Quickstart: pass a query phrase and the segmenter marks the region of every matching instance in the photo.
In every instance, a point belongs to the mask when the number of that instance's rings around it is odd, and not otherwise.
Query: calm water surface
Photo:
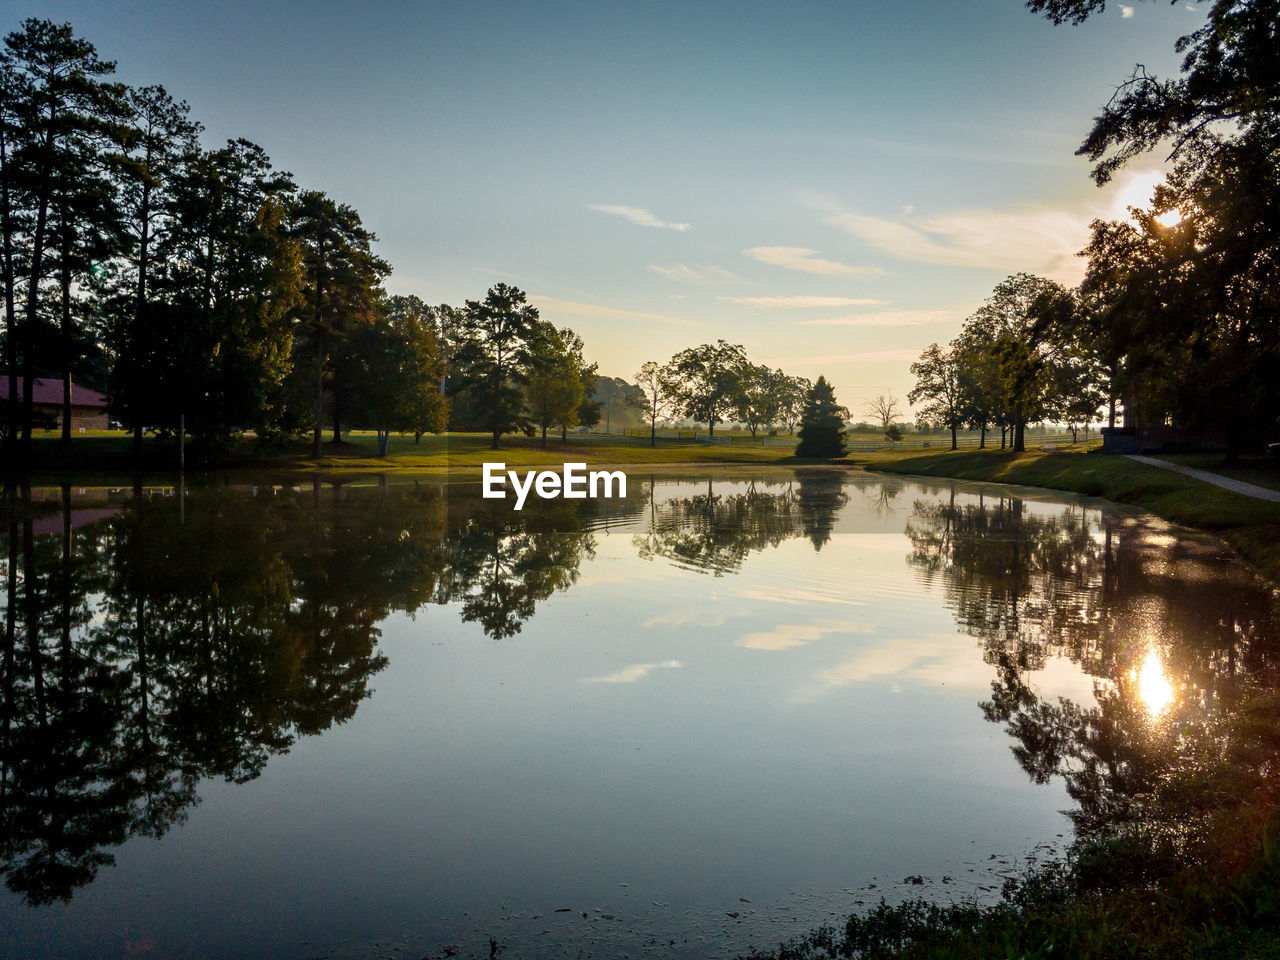
[[[723,956],[782,939],[885,898],[991,896],[1016,864],[1051,855],[1079,832],[1135,814],[1178,726],[1226,715],[1240,687],[1278,651],[1275,599],[1216,542],[1105,504],[992,486],[886,480],[859,474],[775,471],[684,480],[632,476],[627,500],[533,504],[520,514],[461,483],[135,491],[12,490],[0,513],[3,637],[0,955],[8,957],[328,957],[488,955],[492,936],[506,957]]]

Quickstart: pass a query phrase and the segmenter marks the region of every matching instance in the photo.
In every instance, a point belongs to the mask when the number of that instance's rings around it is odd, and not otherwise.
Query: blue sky
[[[1013,0],[900,0],[811,3],[217,3],[17,1],[7,4],[6,31],[28,15],[70,21],[132,83],[159,83],[190,103],[210,145],[238,135],[257,142],[301,183],[357,207],[394,269],[389,289],[458,304],[502,280],[522,287],[548,318],[578,330],[604,373],[628,377],[646,360],[664,361],[682,347],[720,338],[743,343],[752,357],[810,377],[825,374],[857,416],[877,392],[906,396],[910,361],[931,341],[947,342],[996,283],[1018,269],[1076,282],[1088,221],[1146,199],[1161,157],[1143,158],[1105,190],[1094,187],[1074,150],[1115,85],[1139,62],[1164,75],[1177,72],[1173,41],[1203,21],[1202,8],[1185,2],[1118,5],[1081,27],[1054,27]]]

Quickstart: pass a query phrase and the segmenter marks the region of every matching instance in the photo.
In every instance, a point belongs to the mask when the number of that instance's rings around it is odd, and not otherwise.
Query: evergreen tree
[[[837,402],[833,389],[821,375],[807,394],[799,431],[800,441],[796,449],[796,456],[819,458],[837,458],[846,454],[842,408]]]

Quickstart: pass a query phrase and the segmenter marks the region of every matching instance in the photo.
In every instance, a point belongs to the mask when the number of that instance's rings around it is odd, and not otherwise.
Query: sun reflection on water
[[[1147,653],[1140,667],[1130,673],[1137,682],[1138,696],[1151,718],[1157,718],[1163,714],[1173,702],[1175,698],[1173,689],[1165,675],[1163,664],[1159,652],[1152,647]]]

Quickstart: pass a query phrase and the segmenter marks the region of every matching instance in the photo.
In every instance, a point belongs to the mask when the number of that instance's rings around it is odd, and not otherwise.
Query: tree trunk
[[[4,426],[4,448],[7,462],[12,463],[16,458],[18,391],[16,362],[18,337],[14,294],[13,251],[13,231],[10,202],[10,176],[0,177],[0,231],[3,235],[2,248],[6,327],[4,371],[8,379],[6,387],[7,397],[6,419]],[[0,125],[0,169],[7,171],[9,162],[7,127]],[[4,123],[0,114],[0,124]]]
[[[500,433],[497,429],[492,432],[492,438],[491,449],[495,450],[499,449],[499,441]]]
[[[547,446],[547,427],[544,423],[541,428],[541,447],[545,449]]]
[[[656,447],[656,418],[651,421],[651,448]]]
[[[987,430],[988,429],[984,426],[980,428],[980,444],[979,449],[985,449],[985,439]]]
[[[314,422],[312,450],[311,457],[318,460],[322,455],[323,407],[323,354],[319,337],[317,336],[315,361],[315,377]]]
[[[60,277],[61,297],[61,339],[63,384],[61,438],[61,442],[64,447],[69,446],[71,439],[71,405],[72,384],[70,347],[71,341],[71,277],[69,260],[70,252],[70,241],[66,219],[65,196],[60,204],[62,224]]]
[[[1019,417],[1015,422],[1014,427],[1013,452],[1018,453],[1025,452],[1025,422]]]
[[[334,444],[342,444],[341,407],[341,393],[339,377],[335,364],[335,369],[333,381],[333,416],[332,427]]]
[[[957,450],[957,430],[954,426],[951,429],[951,448],[953,451]]]
[[[378,429],[377,434],[377,456],[381,458],[386,456],[388,452],[389,440],[389,430]]]
[[[46,160],[40,176],[36,220],[30,256],[27,300],[22,335],[22,373],[24,378],[22,404],[22,454],[24,459],[29,460],[32,448],[33,408],[33,373],[31,342],[37,319],[39,286],[43,271],[44,241],[51,187],[49,166],[50,160]],[[52,156],[53,129],[55,118],[51,110],[45,142],[45,158]]]

